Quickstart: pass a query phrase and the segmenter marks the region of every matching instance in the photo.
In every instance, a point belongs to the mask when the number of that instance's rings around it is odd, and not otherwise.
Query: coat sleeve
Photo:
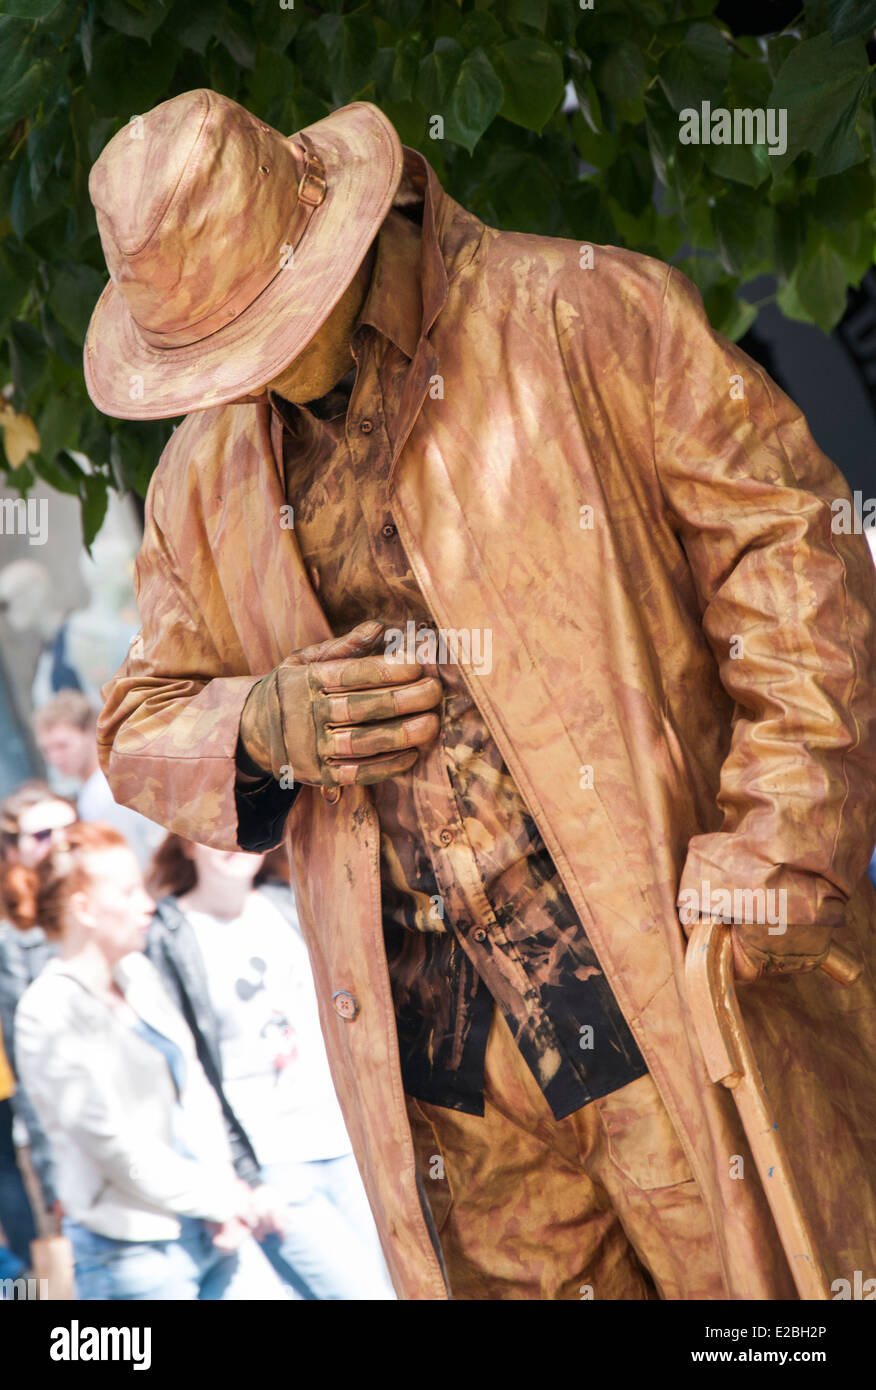
[[[693,572],[702,611],[702,625],[735,708],[730,746],[721,771],[718,804],[724,818],[721,828],[691,839],[678,893],[745,892],[771,889],[786,896],[769,898],[789,924],[837,926],[868,864],[876,834],[876,743],[874,739],[874,626],[876,575],[866,539],[845,523],[852,503],[843,477],[814,443],[801,412],[753,360],[710,328],[697,290],[675,270],[666,282],[654,385],[654,462],[672,520]]]
[[[135,588],[142,625],[119,672],[102,689],[104,704],[98,723],[98,758],[116,799],[169,829],[213,848],[262,850],[278,844],[297,789],[285,790],[275,781],[249,794],[237,788],[235,759],[242,706],[259,675],[241,674],[242,656],[222,634],[228,625],[211,621],[211,603],[219,602],[209,576],[210,555],[205,539],[193,541],[200,561],[197,600],[161,523],[162,497],[159,470],[153,478],[147,498],[144,537],[135,568]]]

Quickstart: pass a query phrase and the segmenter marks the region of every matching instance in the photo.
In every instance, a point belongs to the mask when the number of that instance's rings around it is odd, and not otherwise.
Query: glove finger
[[[441,701],[443,690],[440,680],[433,677],[424,678],[401,686],[378,690],[356,691],[349,694],[323,694],[314,697],[315,715],[318,724],[329,729],[335,726],[370,723],[433,709]]]
[[[321,743],[322,758],[327,764],[351,760],[357,761],[389,752],[423,746],[433,741],[440,729],[440,721],[434,713],[424,713],[371,725],[355,726],[327,731]]]
[[[353,658],[366,655],[382,636],[386,625],[380,620],[370,620],[359,624],[347,633],[300,649],[289,656],[283,665],[300,665],[346,658]]]
[[[396,776],[412,767],[418,756],[418,749],[410,748],[402,751],[363,761],[349,762],[330,765],[330,771],[338,785],[372,785]]]
[[[384,657],[375,655],[317,662],[308,666],[308,677],[314,690],[336,693],[411,684],[424,677],[422,666],[417,663],[400,663]]]

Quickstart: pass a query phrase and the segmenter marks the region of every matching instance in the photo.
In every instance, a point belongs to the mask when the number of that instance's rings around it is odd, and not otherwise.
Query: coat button
[[[360,423],[360,432],[364,434],[370,434],[373,429],[373,422],[369,419],[363,419]]]
[[[484,929],[480,928],[473,932],[473,939],[477,942],[481,943],[487,939],[487,933]]]
[[[448,846],[454,841],[454,833],[452,829],[446,828],[441,831],[439,837],[440,843],[444,846]]]
[[[359,1007],[356,999],[349,991],[339,990],[332,995],[333,1005],[338,1015],[347,1021],[352,1020],[357,1015]]]
[[[382,528],[382,535],[387,539],[393,538],[396,534],[396,529],[395,525],[391,523],[387,523]]]

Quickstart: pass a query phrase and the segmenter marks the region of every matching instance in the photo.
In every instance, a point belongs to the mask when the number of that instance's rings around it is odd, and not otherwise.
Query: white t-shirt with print
[[[210,1000],[218,1017],[224,1091],[252,1144],[260,1165],[324,1159],[352,1151],[332,1081],[319,1023],[315,988],[306,947],[297,932],[262,893],[250,892],[242,915],[229,921],[181,905],[194,931],[205,963]]]

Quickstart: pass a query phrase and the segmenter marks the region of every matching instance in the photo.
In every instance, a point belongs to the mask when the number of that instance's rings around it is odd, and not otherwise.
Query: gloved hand
[[[423,676],[422,667],[368,654],[383,639],[384,622],[364,622],[345,635],[297,651],[253,686],[242,710],[239,732],[244,751],[254,764],[278,778],[325,787],[377,783],[411,768],[421,749],[438,735],[440,719],[433,711],[443,698],[440,679]]]
[[[767,925],[732,924],[731,928],[735,978],[742,982],[751,982],[765,975],[804,973],[818,969],[828,954],[831,942],[832,928],[818,925],[788,925],[783,933],[770,935]]]
[[[730,929],[731,935],[735,979],[746,984],[766,975],[805,973],[818,969],[828,953],[831,944],[832,928],[818,925],[798,926],[787,926],[783,933],[770,934],[768,924],[741,924],[727,922],[718,915],[699,918]],[[682,915],[681,923],[688,936],[697,922],[687,920]]]

